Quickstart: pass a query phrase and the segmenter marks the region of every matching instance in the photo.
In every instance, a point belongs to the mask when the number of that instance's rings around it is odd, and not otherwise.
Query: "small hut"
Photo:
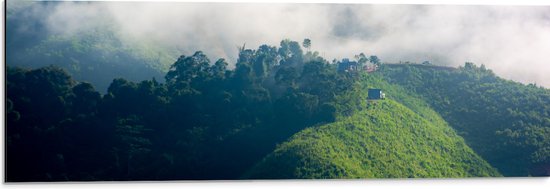
[[[349,59],[345,58],[338,64],[338,72],[353,72],[358,71],[358,63],[354,61],[350,61]]]
[[[368,95],[367,99],[370,100],[381,100],[385,99],[385,93],[382,92],[382,89],[368,89]]]

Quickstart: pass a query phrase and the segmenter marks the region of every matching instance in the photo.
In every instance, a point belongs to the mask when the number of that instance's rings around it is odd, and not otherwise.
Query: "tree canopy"
[[[458,69],[436,69],[432,66],[416,67],[412,65],[381,65],[378,56],[361,54],[356,57],[362,63],[370,61],[381,66],[381,70],[373,73],[359,72],[337,72],[337,61],[330,62],[309,49],[305,54],[298,42],[285,39],[277,46],[262,45],[255,49],[240,48],[234,68],[224,59],[210,60],[201,50],[189,55],[182,55],[173,63],[162,81],[153,79],[137,81],[121,78],[112,79],[105,94],[98,92],[93,84],[74,80],[68,72],[57,66],[28,69],[8,66],[6,77],[6,181],[152,180],[197,179],[237,179],[293,135],[305,129],[340,121],[365,111],[365,86],[387,86],[389,96],[429,121],[439,120],[437,113],[445,120],[433,124],[438,125],[448,122],[475,152],[506,176],[547,175],[549,167],[549,131],[550,94],[547,89],[533,85],[525,85],[501,79],[484,67],[469,63]],[[401,86],[401,90],[390,86],[369,83],[378,80]],[[429,105],[407,97],[405,93],[415,93]],[[368,73],[371,77],[367,82],[363,79]]]
[[[240,49],[235,69],[228,69],[228,64],[223,58],[212,62],[203,52],[198,51],[189,56],[181,55],[165,75],[165,82],[161,83],[154,79],[135,82],[122,78],[113,79],[105,94],[101,95],[90,83],[74,81],[62,68],[54,66],[30,70],[9,67],[7,75],[8,106],[7,141],[8,181],[95,180],[187,179],[223,179],[236,178],[250,166],[274,148],[276,144],[304,128],[323,123],[334,121],[339,112],[335,105],[336,97],[352,86],[354,77],[338,74],[333,66],[315,53],[304,54],[298,42],[283,39],[280,47],[262,45],[257,49]],[[236,161],[229,164],[227,160]]]

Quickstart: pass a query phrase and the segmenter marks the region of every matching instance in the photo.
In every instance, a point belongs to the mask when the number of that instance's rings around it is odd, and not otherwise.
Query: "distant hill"
[[[386,84],[378,77],[366,76],[363,81],[372,86],[382,87],[388,90],[389,99],[367,104],[363,104],[366,108],[349,117],[343,117],[336,122],[317,127],[308,128],[296,134],[286,142],[282,144],[246,174],[244,178],[276,178],[280,179],[297,178],[408,178],[423,177],[421,178],[499,176],[500,174],[466,145],[463,139],[454,132],[436,113],[425,108],[422,101],[406,95],[399,87]],[[413,107],[416,102],[416,112],[390,98],[397,98]]]
[[[162,48],[147,42],[123,38],[117,35],[114,25],[106,15],[97,19],[103,19],[101,26],[92,29],[66,33],[52,32],[47,20],[50,15],[60,3],[52,2],[25,2],[23,3],[12,3],[15,5],[9,7],[6,20],[7,29],[6,48],[7,53],[6,60],[8,66],[16,66],[28,68],[38,68],[50,65],[56,65],[68,71],[76,80],[90,82],[102,93],[106,92],[107,88],[114,78],[125,78],[132,81],[139,81],[154,78],[162,81],[164,75],[168,70],[170,64],[174,63],[178,55],[171,50]]]
[[[501,78],[482,65],[478,66],[472,63],[467,63],[457,69],[437,69],[412,65],[394,65],[382,66],[378,74],[388,82],[402,86],[408,91],[415,93],[426,102],[446,120],[466,141],[475,151],[506,176],[537,176],[550,175],[550,90],[533,84],[527,85]]]

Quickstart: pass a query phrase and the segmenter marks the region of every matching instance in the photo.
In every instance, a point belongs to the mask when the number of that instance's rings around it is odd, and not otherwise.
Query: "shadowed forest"
[[[499,78],[491,70],[468,63],[457,69],[435,69],[431,66],[417,66],[413,64],[385,65],[378,57],[359,54],[354,58],[360,67],[367,64],[378,65],[376,72],[354,71],[339,71],[340,60],[328,61],[308,49],[312,42],[306,39],[301,43],[284,39],[278,47],[263,45],[255,49],[240,48],[235,68],[227,69],[228,63],[223,59],[212,61],[201,51],[179,57],[160,81],[156,78],[135,82],[120,78],[112,80],[106,94],[100,94],[91,83],[76,81],[63,69],[53,65],[31,70],[8,65],[6,85],[7,92],[6,105],[6,150],[7,181],[127,180],[235,179],[252,178],[391,178],[416,177],[548,176],[550,133],[550,90],[533,85],[525,85]],[[382,88],[389,96],[376,104],[365,101],[367,88]],[[387,145],[393,146],[396,154],[377,152]],[[407,158],[420,158],[425,161],[411,162]],[[388,163],[403,166],[390,168]],[[425,154],[436,154],[432,158]]]
[[[387,5],[241,4],[82,2],[45,2],[8,1],[6,5],[5,150],[6,182],[75,181],[291,179],[439,178],[500,177],[527,177],[550,176],[550,91],[547,87],[545,68],[548,33],[548,7]],[[380,96],[369,95],[376,90]]]

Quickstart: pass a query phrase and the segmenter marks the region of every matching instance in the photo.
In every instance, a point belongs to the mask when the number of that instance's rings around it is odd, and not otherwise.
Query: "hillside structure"
[[[358,63],[355,61],[351,61],[347,58],[344,58],[338,65],[338,72],[349,72],[358,71]]]
[[[382,89],[368,89],[368,95],[367,99],[370,100],[381,100],[385,99],[385,93],[382,92]]]
[[[369,73],[376,71],[378,68],[379,67],[375,64],[371,63],[366,63],[362,64],[358,62],[349,60],[348,58],[344,58],[340,63],[339,61],[337,68],[338,72],[359,72],[363,71]]]

